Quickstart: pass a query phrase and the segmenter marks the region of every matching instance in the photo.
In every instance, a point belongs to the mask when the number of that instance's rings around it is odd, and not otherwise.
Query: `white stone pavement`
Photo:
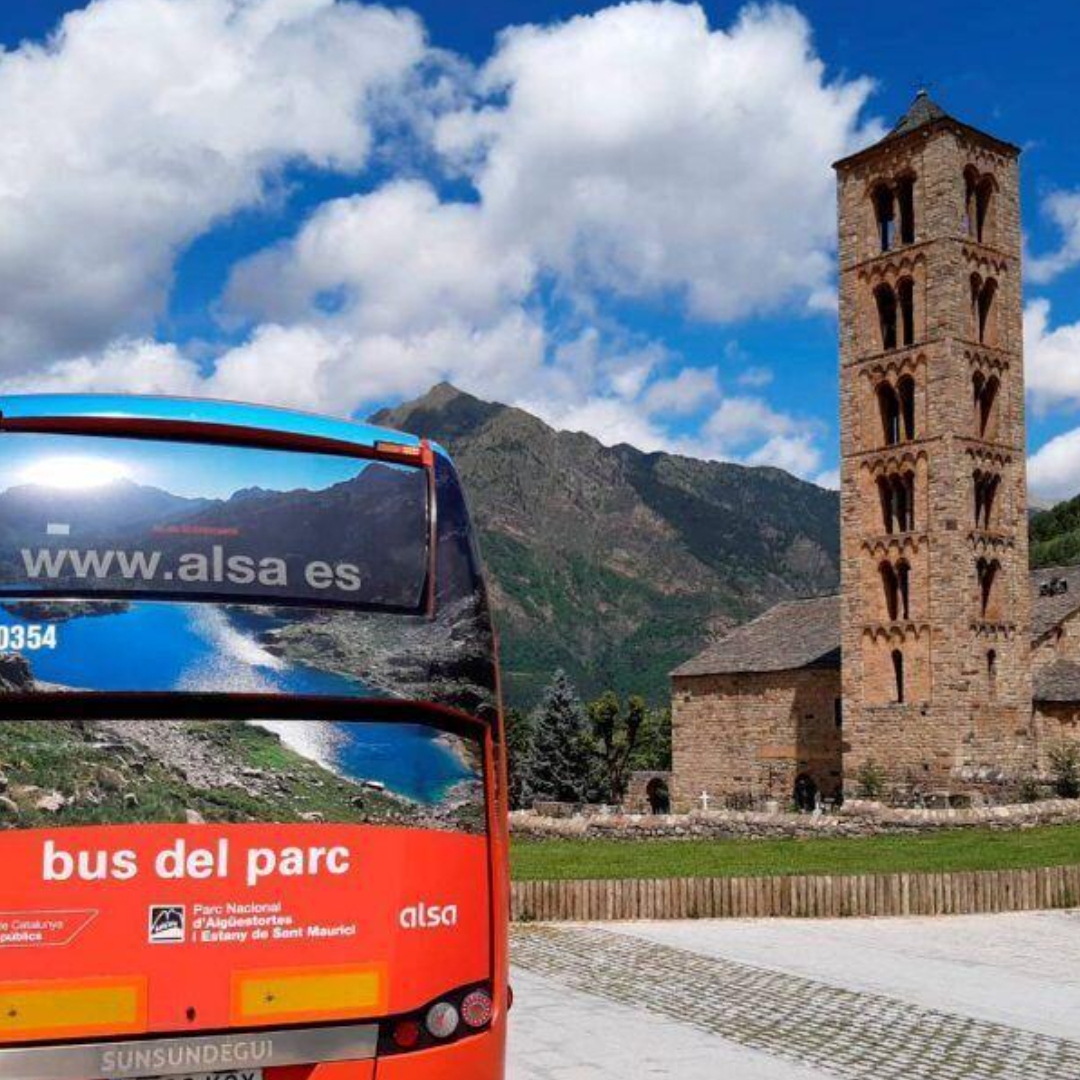
[[[823,1080],[827,1077],[969,1080],[1080,1080],[1080,913],[1061,912],[931,919],[808,921],[731,921],[612,924],[602,927],[528,927],[515,930],[517,1004],[512,1023],[510,1080],[634,1080],[665,1076],[685,1080]]]

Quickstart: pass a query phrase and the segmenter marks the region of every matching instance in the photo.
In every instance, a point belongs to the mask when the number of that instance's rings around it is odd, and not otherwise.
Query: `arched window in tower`
[[[966,234],[971,237],[977,239],[977,191],[979,179],[978,173],[974,166],[968,166],[964,171],[964,185],[965,189],[963,227]]]
[[[989,243],[991,238],[992,204],[994,192],[994,182],[992,176],[986,175],[981,178],[976,185],[975,198],[975,237],[981,243]]]
[[[913,376],[905,375],[900,378],[897,385],[904,439],[911,440],[916,437],[915,397],[915,382]]]
[[[890,480],[886,477],[880,476],[876,481],[879,497],[884,531],[891,535],[894,531],[894,522],[892,506],[892,492]]]
[[[994,473],[975,471],[975,503],[976,527],[985,530],[990,530],[996,522],[995,512],[995,504],[1001,480],[1000,475]]]
[[[997,508],[999,492],[1002,480],[1000,474],[995,474],[990,480],[985,501],[985,526],[988,530],[997,526]]]
[[[906,621],[910,618],[910,566],[906,560],[901,560],[897,565],[896,571],[899,595],[899,617]]]
[[[989,649],[986,655],[988,691],[988,693],[992,699],[996,693],[998,659],[995,649]]]
[[[979,293],[977,313],[978,317],[978,341],[983,344],[996,345],[997,341],[995,318],[995,303],[997,284],[994,279],[988,279],[983,282]]]
[[[980,470],[976,470],[973,475],[975,522],[976,528],[990,530],[996,522],[995,513],[995,504],[1002,477],[996,473]]]
[[[897,476],[890,477],[891,507],[893,527],[896,531],[905,531],[907,516],[907,492]]]
[[[904,490],[904,515],[901,521],[901,527],[903,531],[915,531],[915,473],[909,470],[898,479]]]
[[[874,294],[878,316],[881,346],[883,351],[891,350],[897,348],[897,302],[896,295],[891,286],[884,284],[875,287]]]
[[[885,560],[878,566],[884,594],[885,606],[888,621],[895,622],[900,616],[900,587],[898,575],[891,562]]]
[[[990,619],[996,618],[997,610],[997,592],[996,585],[1000,572],[1000,563],[996,560],[988,560],[984,558],[980,558],[977,563],[976,568],[979,587],[981,618]]]
[[[980,438],[993,439],[996,435],[996,409],[1000,388],[1000,379],[995,375],[986,378],[977,372],[973,379],[976,413],[976,431]]]
[[[893,194],[889,186],[885,184],[879,184],[874,190],[872,196],[877,226],[879,244],[881,252],[886,252],[892,249],[895,243],[895,202]]]
[[[896,186],[896,199],[898,206],[900,225],[900,243],[907,245],[915,242],[915,217],[914,194],[915,176],[907,175],[899,179]]]
[[[878,477],[877,484],[885,532],[891,535],[897,532],[909,532],[914,530],[915,524],[914,504],[915,498],[915,481],[914,472]]]
[[[890,382],[884,381],[877,387],[877,394],[879,409],[883,427],[884,440],[886,445],[895,445],[901,441],[901,402],[896,390]]]
[[[892,665],[893,669],[895,692],[895,700],[897,704],[905,704],[905,681],[904,658],[903,652],[899,649],[893,649],[891,655]]]
[[[980,299],[983,282],[981,276],[977,273],[972,273],[969,280],[970,286],[970,326],[969,335],[972,340],[979,340],[979,313]]]
[[[910,277],[904,277],[898,283],[897,292],[900,315],[902,345],[906,346],[914,345],[915,339],[914,283]]]

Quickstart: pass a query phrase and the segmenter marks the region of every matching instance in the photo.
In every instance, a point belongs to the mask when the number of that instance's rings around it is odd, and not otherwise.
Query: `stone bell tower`
[[[1010,783],[1033,763],[1030,653],[1031,607],[1028,560],[1022,343],[1021,238],[1017,148],[947,116],[923,91],[891,132],[878,143],[837,163],[839,224],[842,473],[843,717],[845,791],[854,795],[868,774],[883,774],[892,793],[990,790]]]

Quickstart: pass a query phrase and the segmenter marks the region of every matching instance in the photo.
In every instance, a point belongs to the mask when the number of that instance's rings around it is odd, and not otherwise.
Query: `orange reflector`
[[[379,1014],[385,1011],[387,989],[384,965],[366,965],[359,967],[352,966],[238,973],[233,976],[233,1022],[349,1019]]]
[[[385,441],[377,441],[375,444],[375,450],[380,453],[384,453],[402,457],[419,458],[423,455],[423,447],[414,445],[401,444]]]
[[[143,979],[112,979],[0,984],[0,1040],[11,1040],[85,1034],[126,1034],[146,1032],[146,985]]]

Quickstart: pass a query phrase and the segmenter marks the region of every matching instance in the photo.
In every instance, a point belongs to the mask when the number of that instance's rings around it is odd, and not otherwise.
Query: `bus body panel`
[[[91,1014],[108,1007],[107,1018],[93,1025],[95,1037],[207,1031],[397,1015],[420,1008],[448,989],[487,981],[491,970],[486,841],[483,837],[394,828],[333,824],[204,826],[136,825],[18,831],[3,838],[5,874],[0,881],[0,912],[19,912],[17,916],[0,914],[0,1043],[79,1037],[89,1032]],[[96,880],[78,880],[89,871]]]

